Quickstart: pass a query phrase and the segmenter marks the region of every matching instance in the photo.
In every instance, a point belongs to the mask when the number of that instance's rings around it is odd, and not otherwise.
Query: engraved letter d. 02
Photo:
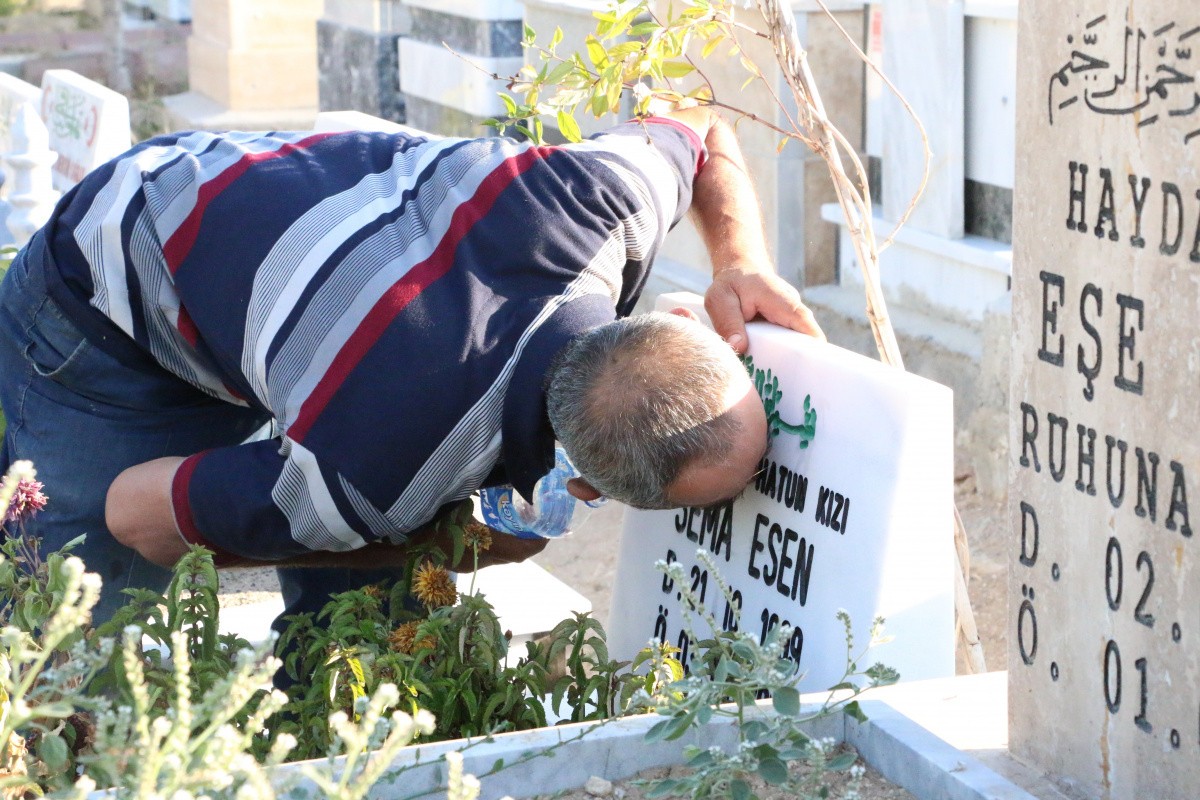
[[[1039,527],[1036,512],[1030,504],[1023,501],[1020,503],[1021,517],[1021,550],[1019,558],[1020,563],[1027,567],[1033,567],[1037,562],[1039,543]]]

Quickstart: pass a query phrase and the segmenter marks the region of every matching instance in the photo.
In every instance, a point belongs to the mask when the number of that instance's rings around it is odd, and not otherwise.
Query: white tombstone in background
[[[392,133],[403,133],[430,138],[438,138],[433,135],[415,128],[355,110],[342,110],[318,112],[313,128],[313,132],[370,131]]]
[[[740,629],[762,636],[781,620],[795,626],[785,650],[806,675],[801,688],[812,692],[838,683],[845,667],[845,634],[836,612],[845,608],[852,620],[857,654],[868,641],[873,618],[883,616],[892,641],[873,650],[859,667],[880,661],[897,669],[905,680],[951,676],[954,672],[952,398],[948,388],[806,336],[764,323],[750,324],[750,369],[771,419],[781,422],[759,477],[740,498],[717,510],[626,511],[611,617],[610,650],[615,659],[629,659],[652,638],[687,650],[685,663],[695,657],[683,629],[684,615],[677,589],[655,567],[656,560],[677,560],[720,624],[732,622],[726,600],[695,555],[703,544],[742,603]],[[700,297],[682,293],[659,297],[659,309],[682,305],[700,309]]]
[[[22,104],[32,103],[36,109],[40,103],[41,90],[37,87],[9,74],[0,72],[0,159],[12,149],[11,128]],[[0,186],[0,200],[4,199],[11,193],[12,176],[5,171],[5,180]]]
[[[50,145],[60,155],[53,169],[55,188],[61,191],[69,190],[91,170],[129,149],[132,144],[128,101],[125,96],[70,70],[54,69],[45,71],[42,82],[41,113],[50,135]]]
[[[3,161],[12,182],[6,224],[16,245],[23,246],[35,232],[49,219],[59,195],[52,187],[51,168],[58,156],[50,149],[47,129],[32,104],[24,103],[14,114],[9,132],[11,149],[3,155]]]

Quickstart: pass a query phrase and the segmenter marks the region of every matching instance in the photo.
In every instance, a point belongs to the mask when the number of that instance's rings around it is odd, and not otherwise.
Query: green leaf
[[[551,70],[546,77],[545,82],[550,85],[557,85],[575,70],[575,65],[570,61],[562,61]]]
[[[636,4],[631,10],[615,21],[611,29],[608,34],[608,38],[613,38],[623,33],[628,29],[635,18],[642,10],[641,6]]]
[[[607,51],[601,43],[596,37],[589,34],[585,42],[587,53],[590,60],[597,69],[602,69],[608,65],[608,58]]]
[[[788,780],[788,771],[785,763],[777,758],[768,758],[760,761],[758,766],[757,773],[762,779],[773,785],[779,786]]]
[[[664,719],[654,725],[645,733],[644,737],[645,741],[652,743],[662,740],[667,734],[669,726],[673,720],[671,719]]]
[[[858,701],[852,701],[844,706],[843,712],[857,721],[863,724],[868,719],[864,712],[862,711]]]
[[[571,142],[580,142],[582,138],[581,130],[577,122],[572,115],[563,110],[559,110],[557,114],[557,121],[559,130],[566,139]]]
[[[616,45],[608,50],[608,56],[610,60],[617,61],[623,60],[631,54],[640,52],[643,46],[640,42],[634,41],[627,41]]]
[[[654,33],[661,27],[658,22],[650,21],[637,24],[631,27],[629,31],[629,36],[634,37],[639,37]]]
[[[517,105],[514,99],[506,93],[497,93],[501,99],[505,106],[507,116],[514,117],[517,115]]]
[[[742,739],[747,742],[756,742],[763,738],[767,731],[767,726],[762,722],[757,720],[753,720],[743,724],[742,729]]]
[[[740,640],[733,643],[732,648],[733,654],[744,663],[753,663],[755,656],[755,652],[753,648],[747,641]]]
[[[676,61],[671,61],[662,63],[662,71],[665,77],[670,78],[681,78],[686,76],[695,70],[694,66],[686,62]]]
[[[549,45],[549,50],[554,51],[557,46],[562,42],[564,34],[560,26],[556,26]]]
[[[800,698],[799,693],[794,687],[781,687],[774,692],[772,700],[775,711],[780,714],[791,717],[795,717],[799,715],[800,711]]]
[[[603,94],[596,94],[591,98],[590,105],[590,109],[593,115],[600,118],[610,110],[607,95]]]
[[[833,771],[840,771],[850,768],[858,759],[857,754],[853,751],[847,751],[836,756],[826,764],[826,769]]]
[[[678,779],[664,779],[651,785],[645,794],[646,798],[660,798],[669,796],[674,793],[681,783]]]
[[[692,726],[692,719],[691,715],[683,714],[671,720],[668,726],[668,730],[664,738],[667,740],[674,740],[683,736]]]
[[[701,58],[707,59],[708,57],[725,38],[725,34],[718,34],[708,40],[701,50]]]
[[[730,795],[733,800],[749,800],[754,796],[748,783],[741,779],[734,779],[730,784]]]
[[[66,742],[59,734],[49,734],[42,738],[38,747],[38,754],[47,767],[53,772],[59,772],[65,770],[69,762],[69,750]]]

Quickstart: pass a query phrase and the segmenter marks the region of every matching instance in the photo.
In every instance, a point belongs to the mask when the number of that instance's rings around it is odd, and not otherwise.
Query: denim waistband
[[[36,296],[44,296],[59,309],[62,315],[78,328],[88,341],[130,368],[156,371],[163,369],[152,356],[112,321],[67,286],[62,277],[46,239],[45,230],[39,230],[19,253],[10,269],[20,270],[14,277],[17,287]]]

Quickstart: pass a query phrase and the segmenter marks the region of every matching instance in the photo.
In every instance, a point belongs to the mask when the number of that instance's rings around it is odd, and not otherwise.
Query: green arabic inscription
[[[778,406],[783,397],[783,391],[779,387],[779,381],[770,368],[764,370],[755,366],[753,356],[740,356],[763,404],[766,413],[769,435],[773,438],[783,431],[796,436],[800,439],[799,448],[806,449],[815,436],[817,417],[816,409],[811,406],[811,395],[806,395],[804,402],[804,422],[800,424],[789,423],[782,418]]]

